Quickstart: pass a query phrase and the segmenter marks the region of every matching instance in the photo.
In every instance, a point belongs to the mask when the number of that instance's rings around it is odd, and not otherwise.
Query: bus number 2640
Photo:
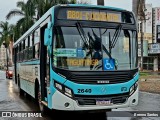
[[[90,89],[78,89],[78,93],[91,93],[93,91]]]

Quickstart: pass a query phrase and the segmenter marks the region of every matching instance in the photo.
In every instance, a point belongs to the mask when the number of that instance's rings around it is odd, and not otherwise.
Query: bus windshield
[[[81,70],[85,71],[92,70],[96,71],[109,70],[129,70],[137,68],[137,58],[136,51],[137,47],[136,42],[136,31],[132,30],[123,29],[119,29],[119,27],[114,29],[106,28],[89,28],[83,27],[79,26],[81,27],[55,27],[55,32],[53,46],[53,66],[56,67],[64,69],[73,70]]]

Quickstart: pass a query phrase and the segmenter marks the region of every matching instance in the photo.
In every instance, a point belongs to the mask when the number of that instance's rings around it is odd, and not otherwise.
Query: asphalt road
[[[136,118],[122,117],[109,117],[115,115],[119,116],[120,113],[118,111],[127,111],[122,114],[128,115],[126,114],[130,114],[130,112],[127,112],[128,111],[160,111],[160,95],[158,94],[154,94],[142,92],[140,92],[139,97],[139,102],[138,106],[130,108],[112,109],[113,112],[105,113],[85,113],[69,112],[53,111],[48,111],[48,113],[44,114],[41,115],[44,117],[40,118],[31,118],[33,117],[27,118],[0,118],[0,120],[2,119],[13,120],[53,120],[60,120],[64,118],[64,116],[66,120],[74,120],[78,119],[87,120],[160,120],[160,117],[140,117]],[[31,97],[27,96],[29,95],[20,96],[17,88],[12,79],[6,79],[5,76],[5,72],[1,71],[0,72],[0,111],[16,111],[23,112],[28,111],[32,113],[34,111],[39,111],[38,106]],[[75,115],[76,117],[76,118],[74,117]]]

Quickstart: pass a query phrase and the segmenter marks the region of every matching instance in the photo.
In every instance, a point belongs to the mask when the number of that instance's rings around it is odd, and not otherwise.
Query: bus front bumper
[[[117,104],[107,105],[108,106],[104,105],[79,105],[77,101],[70,98],[58,91],[55,92],[52,97],[52,108],[58,110],[73,111],[73,110],[77,111],[86,110],[98,110],[103,109],[103,110],[119,108],[127,107],[136,106],[138,103],[138,94],[139,88],[137,88],[137,90],[127,99],[125,103],[121,104]]]

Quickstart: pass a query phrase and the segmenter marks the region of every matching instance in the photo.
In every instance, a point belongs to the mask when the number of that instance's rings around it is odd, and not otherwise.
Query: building
[[[0,68],[4,68],[5,65],[6,67],[6,50],[3,44],[0,48]]]
[[[152,26],[153,25],[152,27],[153,39],[153,40],[152,44],[149,45],[149,49],[148,54],[152,57],[153,61],[153,66],[154,64],[153,69],[155,71],[160,71],[160,7],[157,7],[152,9],[153,15],[152,13],[153,20],[152,18],[153,22]]]
[[[140,64],[141,56],[141,41],[140,43],[141,37],[141,31],[143,32],[143,69],[149,70],[160,71],[160,7],[153,8],[152,5],[153,4],[146,4],[145,6],[146,10],[145,8],[146,21],[143,22],[143,26],[142,30],[140,29],[141,27],[141,23],[142,22],[138,21],[138,30],[139,50],[139,55],[138,53],[139,58],[139,62]]]

